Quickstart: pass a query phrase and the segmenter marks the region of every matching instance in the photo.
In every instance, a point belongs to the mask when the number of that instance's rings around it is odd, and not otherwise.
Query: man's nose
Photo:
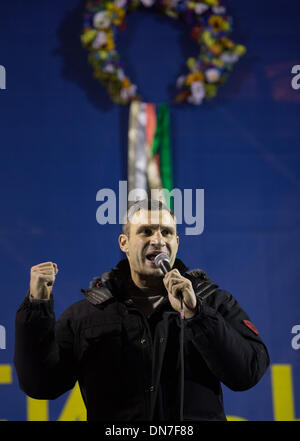
[[[153,235],[152,234],[150,243],[154,245],[160,245],[160,246],[165,244],[165,240],[162,234],[161,235],[161,231],[157,230],[159,231],[155,231]]]

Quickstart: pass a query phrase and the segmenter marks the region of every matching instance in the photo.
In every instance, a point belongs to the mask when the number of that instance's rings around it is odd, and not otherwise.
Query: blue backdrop
[[[228,0],[224,3],[235,22],[233,40],[247,46],[247,53],[235,67],[227,83],[219,89],[217,98],[201,106],[182,105],[171,107],[171,128],[174,180],[175,188],[205,189],[205,229],[200,236],[185,236],[181,227],[181,243],[178,255],[190,268],[203,268],[214,281],[234,295],[256,325],[270,352],[271,366],[260,383],[247,392],[233,392],[224,387],[225,410],[230,419],[273,420],[300,418],[300,366],[297,340],[291,329],[300,323],[299,276],[300,217],[299,199],[300,189],[299,119],[300,91],[292,87],[292,67],[300,64],[298,20],[300,15],[299,0],[252,1]],[[0,90],[1,161],[0,188],[1,201],[0,240],[1,308],[2,344],[0,352],[0,420],[61,419],[69,393],[50,403],[30,401],[19,389],[13,359],[15,313],[28,290],[30,266],[45,261],[55,261],[60,269],[55,286],[55,310],[58,317],[71,303],[83,298],[80,289],[87,287],[90,279],[110,269],[122,257],[117,242],[119,225],[100,226],[96,221],[96,191],[106,187],[118,191],[118,182],[127,178],[127,146],[128,108],[112,104],[104,88],[94,79],[80,40],[84,2],[76,0],[49,2],[45,0],[31,0],[24,2],[2,2],[0,22],[0,63],[6,70],[6,89]],[[118,45],[129,75],[139,87],[145,101],[157,103],[168,101],[174,92],[173,87],[187,57],[197,52],[197,46],[189,37],[185,24],[148,12],[139,11],[128,15],[127,28],[118,38]]]

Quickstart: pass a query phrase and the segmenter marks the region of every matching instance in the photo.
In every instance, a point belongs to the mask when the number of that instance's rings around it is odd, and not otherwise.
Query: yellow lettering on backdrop
[[[0,384],[11,384],[12,382],[12,370],[11,365],[7,364],[0,364]]]
[[[229,421],[247,421],[247,419],[237,416],[233,416],[229,415],[231,416],[226,416],[228,422]]]
[[[27,421],[48,421],[49,417],[48,401],[44,400],[34,399],[28,396],[27,397]]]
[[[271,366],[271,379],[273,403],[274,421],[300,421],[295,416],[292,371],[292,366],[289,364],[275,364]],[[70,392],[59,418],[59,421],[86,421],[86,410],[83,402],[78,383],[77,383],[71,392]],[[48,421],[49,417],[48,401],[44,400],[37,400],[27,397],[27,417],[28,421]],[[11,365],[0,365],[0,384],[12,384],[12,372]],[[248,421],[244,418],[234,415],[230,415],[226,417],[228,421]]]
[[[64,406],[60,416],[58,420],[61,421],[86,421],[87,417],[86,416],[86,410],[81,394],[79,386],[77,381],[75,386],[69,395]]]
[[[294,402],[293,389],[292,370],[292,366],[288,364],[275,364],[271,366],[271,375],[273,398],[273,403],[274,421],[293,421],[300,420],[295,418]]]

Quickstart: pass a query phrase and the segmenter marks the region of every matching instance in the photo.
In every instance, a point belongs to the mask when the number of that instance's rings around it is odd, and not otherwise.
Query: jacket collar
[[[104,281],[106,278],[106,274],[109,281],[113,283],[119,290],[128,279],[129,277],[131,278],[130,272],[130,268],[129,263],[127,259],[123,259],[117,264],[115,268],[113,268],[110,272],[105,274],[101,277],[102,281],[104,275]],[[172,269],[178,269],[181,274],[184,274],[188,269],[182,261],[178,258],[176,258],[173,266]]]
[[[85,296],[91,303],[96,304],[102,303],[106,301],[115,297],[122,298],[125,292],[125,285],[130,277],[130,268],[129,263],[127,259],[123,259],[110,271],[105,273],[100,277],[95,278],[90,282],[90,286],[88,290],[81,290]],[[172,268],[174,269],[178,269],[181,274],[185,274],[188,269],[184,263],[177,257]]]

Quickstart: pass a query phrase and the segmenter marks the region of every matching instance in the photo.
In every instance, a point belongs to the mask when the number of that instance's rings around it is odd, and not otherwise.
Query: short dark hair
[[[149,211],[158,211],[167,210],[175,221],[175,216],[174,211],[169,208],[166,204],[159,200],[151,199],[142,199],[144,200],[139,200],[135,202],[131,203],[126,213],[124,221],[122,228],[122,232],[129,237],[130,225],[130,220],[134,215],[138,211],[142,209]]]

